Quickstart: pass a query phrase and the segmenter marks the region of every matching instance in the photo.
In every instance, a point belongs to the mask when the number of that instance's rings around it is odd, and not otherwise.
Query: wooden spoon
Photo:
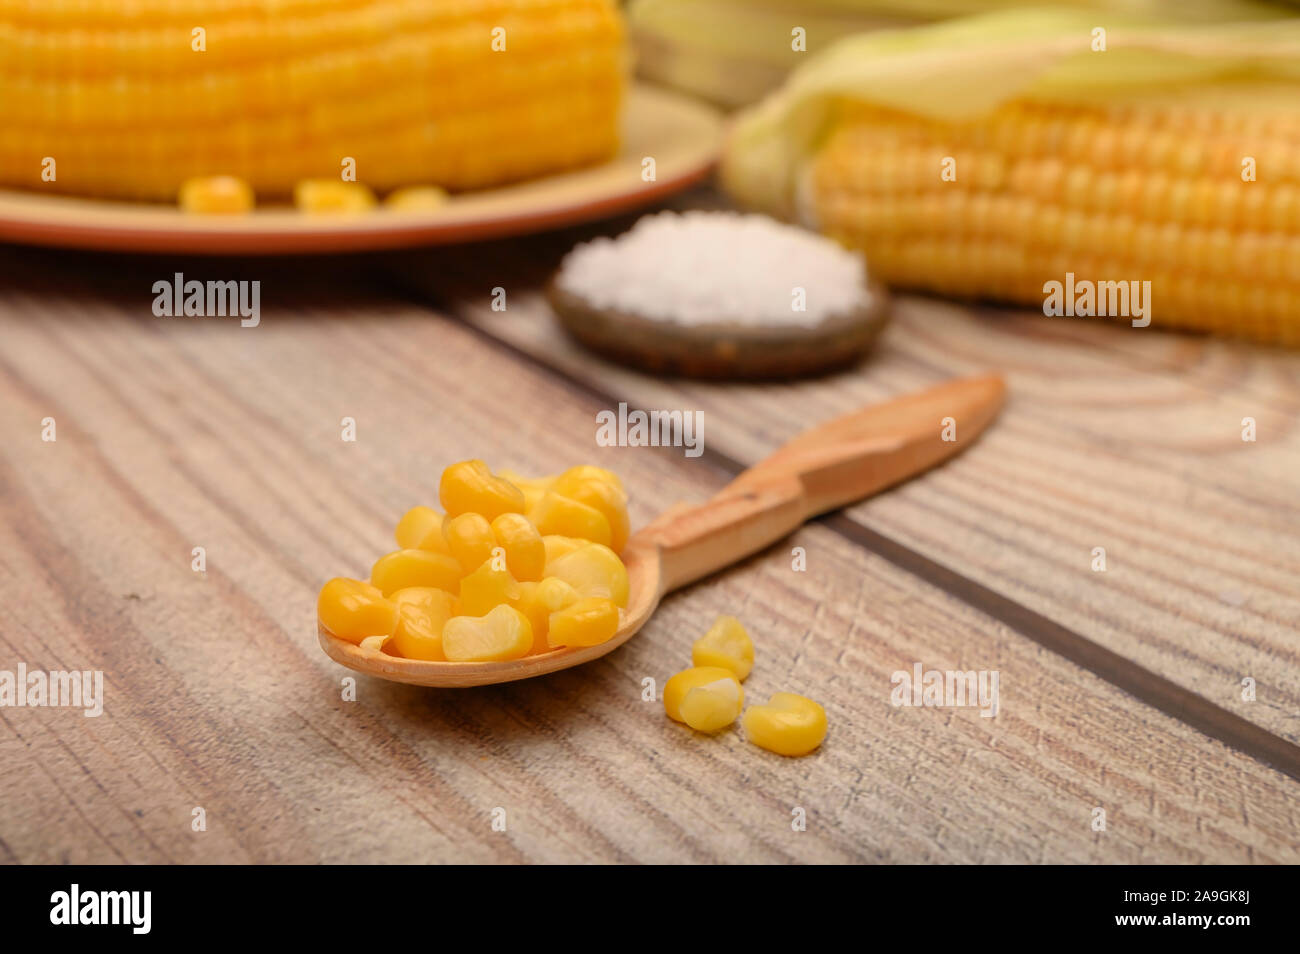
[[[629,572],[630,592],[623,623],[613,638],[596,646],[555,651],[505,662],[435,662],[397,658],[335,637],[318,623],[319,644],[331,658],[357,671],[398,682],[439,687],[468,687],[523,679],[586,663],[618,648],[643,627],[664,595],[747,557],[784,538],[814,516],[850,504],[930,468],[971,443],[995,417],[1004,400],[1004,384],[998,375],[953,380],[937,387],[842,416],[808,430],[735,479],[712,499],[698,506],[675,505],[632,537],[621,555]],[[955,441],[943,441],[944,417],[955,421]]]

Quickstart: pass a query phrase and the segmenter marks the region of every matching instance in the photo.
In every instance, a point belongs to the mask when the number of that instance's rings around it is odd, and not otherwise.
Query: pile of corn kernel
[[[751,672],[754,662],[754,646],[743,625],[733,616],[720,616],[713,625],[692,647],[692,667],[672,676],[664,686],[663,701],[667,716],[700,732],[713,733],[732,725],[741,713],[744,701],[742,683]],[[803,756],[818,748],[827,734],[827,721],[824,708],[812,700],[798,694],[782,692],[773,694],[766,705],[752,705],[744,712],[743,727],[748,740],[762,748],[785,756]]]
[[[318,619],[336,637],[391,655],[420,660],[474,662],[512,660],[561,648],[599,645],[615,635],[628,600],[629,579],[619,555],[629,535],[626,495],[619,477],[601,467],[577,466],[552,477],[524,478],[504,471],[494,475],[480,459],[450,465],[441,476],[439,491],[442,513],[425,506],[414,507],[402,517],[394,532],[399,549],[378,559],[368,581],[334,578],[323,586],[318,599]]]

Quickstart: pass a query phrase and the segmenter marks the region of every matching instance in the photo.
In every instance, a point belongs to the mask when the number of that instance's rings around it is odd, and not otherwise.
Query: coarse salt
[[[613,239],[603,237],[578,245],[564,259],[557,280],[558,287],[595,307],[688,326],[721,324],[817,326],[828,318],[866,307],[870,300],[863,260],[823,236],[758,215],[721,212],[691,211],[681,214],[666,212],[642,217],[630,230]]]

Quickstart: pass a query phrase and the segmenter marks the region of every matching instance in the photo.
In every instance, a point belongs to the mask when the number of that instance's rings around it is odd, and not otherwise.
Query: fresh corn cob
[[[965,23],[901,55],[892,71],[884,59],[840,84],[824,66],[800,79],[820,94],[797,96],[800,127],[779,97],[741,121],[730,145],[723,178],[741,199],[802,220],[864,253],[875,276],[900,287],[1045,307],[1052,282],[1149,282],[1150,323],[1300,346],[1300,60],[1300,23],[1239,26],[1216,31],[1114,29],[1105,52],[1090,50],[1087,22],[1049,17],[1020,37],[1008,36],[1009,20],[992,20],[979,90],[961,76],[975,28]],[[951,59],[936,72],[934,62],[946,43]],[[925,74],[911,75],[923,52],[930,57]]]
[[[495,185],[601,160],[615,151],[626,61],[622,24],[614,0],[228,0],[218,4],[194,0],[48,0],[0,0],[0,184],[110,197],[171,200],[186,178],[215,175],[238,176],[260,195],[286,196],[300,179],[339,178],[345,158],[355,160],[356,179],[382,191],[413,182],[463,189]],[[45,156],[56,161],[55,180],[42,179]]]

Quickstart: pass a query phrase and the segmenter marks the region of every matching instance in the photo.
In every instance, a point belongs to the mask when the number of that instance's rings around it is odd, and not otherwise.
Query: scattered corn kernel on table
[[[798,384],[732,385],[660,380],[593,359],[560,335],[543,302],[542,283],[574,240],[626,226],[626,220],[540,237],[424,252],[325,260],[156,259],[0,248],[0,669],[103,669],[103,716],[66,709],[0,708],[0,860],[11,862],[1300,862],[1300,649],[1299,355],[1238,344],[902,296],[876,354],[853,371]],[[791,434],[832,415],[956,375],[1003,369],[1011,397],[1000,421],[974,446],[930,474],[801,530],[785,543],[668,599],[641,634],[606,658],[546,677],[474,690],[441,692],[358,677],[351,700],[345,671],[317,648],[315,594],[329,576],[363,574],[409,506],[436,502],[437,476],[448,463],[477,456],[522,473],[546,473],[584,460],[617,470],[630,493],[633,528],[677,500],[700,501]],[[708,740],[670,719],[643,691],[686,666],[691,645],[720,613],[743,619],[757,650],[745,693],[802,692],[825,704],[831,733],[814,755],[792,760],[751,746],[737,729]],[[150,286],[174,273],[262,281],[262,323],[153,317]],[[706,452],[595,446],[594,414],[619,405],[704,411]],[[999,711],[894,705],[892,673],[924,669],[998,672]],[[507,310],[491,310],[492,288],[507,288]],[[342,419],[355,421],[356,441],[340,439]],[[1253,418],[1258,440],[1242,441],[1243,419]],[[806,571],[792,569],[792,548],[803,548]]]

